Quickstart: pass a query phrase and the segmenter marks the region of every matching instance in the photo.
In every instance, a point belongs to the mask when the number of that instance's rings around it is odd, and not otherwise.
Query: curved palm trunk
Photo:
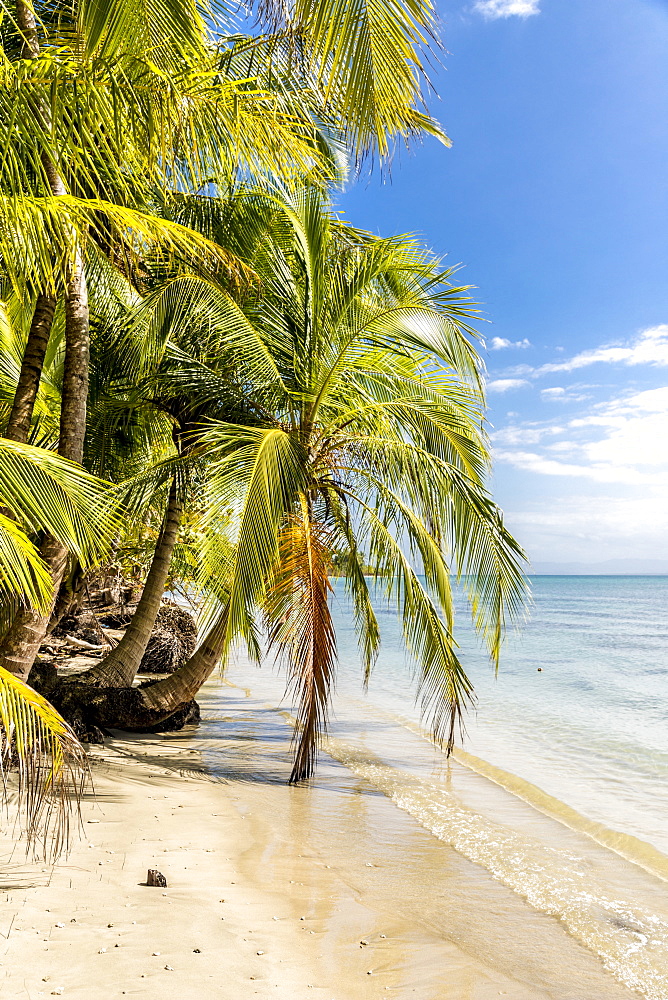
[[[38,295],[23,357],[20,374],[5,434],[8,439],[23,443],[27,442],[29,436],[34,407],[38,391],[56,305],[56,299],[53,295],[42,293]]]
[[[165,679],[140,689],[143,705],[146,711],[155,714],[156,722],[167,718],[187,702],[194,698],[203,684],[211,675],[221,659],[225,645],[225,626],[223,622],[212,628],[199,647],[186,663]]]
[[[160,607],[181,520],[182,506],[177,496],[176,482],[172,481],[164,524],[156,547],[151,565],[137,609],[121,640],[100,665],[86,672],[81,681],[98,686],[130,686],[134,680],[149,641]]]
[[[83,457],[83,448],[85,433],[89,367],[89,319],[87,289],[84,268],[78,247],[67,284],[65,304],[66,324],[66,340],[58,454],[81,465]],[[0,646],[0,665],[25,681],[29,673],[47,630],[53,605],[67,564],[67,550],[54,538],[47,536],[39,551],[50,571],[53,583],[53,603],[43,612],[33,609],[23,609],[16,615]]]
[[[39,55],[39,41],[35,16],[32,8],[21,0],[17,0],[16,5],[16,11],[17,23],[23,37],[22,58],[37,58]]]
[[[55,310],[56,298],[52,293],[45,291],[38,295],[22,361],[21,370],[5,435],[9,439],[21,442],[27,441]],[[33,9],[21,0],[16,1],[16,15],[17,23],[23,37],[22,58],[35,59],[39,57],[40,49],[36,21]],[[42,160],[52,194],[60,197],[66,193],[64,184],[52,160],[44,153]],[[42,105],[38,113],[46,125],[50,120],[49,109]]]

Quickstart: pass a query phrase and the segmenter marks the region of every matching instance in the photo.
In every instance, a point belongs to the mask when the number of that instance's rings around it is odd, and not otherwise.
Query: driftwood
[[[65,638],[70,645],[79,648],[99,652],[110,650],[111,647],[109,643],[99,644],[97,645],[66,634]]]

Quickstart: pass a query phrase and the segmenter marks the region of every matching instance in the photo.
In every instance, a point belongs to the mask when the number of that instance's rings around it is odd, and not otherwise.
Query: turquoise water
[[[568,1000],[617,996],[613,980],[649,1000],[668,999],[668,577],[536,577],[532,580],[534,605],[528,623],[507,642],[497,677],[471,627],[462,601],[457,634],[461,658],[477,691],[477,709],[468,715],[466,736],[449,761],[421,726],[396,610],[377,605],[383,644],[367,693],[363,693],[352,617],[342,581],[337,581],[333,610],[338,637],[339,669],[329,735],[323,743],[323,769],[326,755],[360,783],[358,791],[384,795],[435,839],[511,891],[533,912],[552,919],[580,947],[593,954],[612,978],[608,987],[587,986],[580,972],[568,983],[558,983],[574,959],[559,944],[544,962],[544,996]],[[528,915],[501,925],[476,897],[474,883],[459,912],[461,940],[477,954],[482,942],[496,941],[488,959],[499,966],[513,953],[512,968],[528,982],[538,982],[517,949],[532,923]],[[254,713],[259,733],[283,725],[293,709],[284,691],[284,675],[266,663],[260,671],[241,658],[228,672],[228,682],[245,692],[241,702]],[[430,895],[430,872],[425,870],[420,920],[437,932],[445,915]]]
[[[497,678],[467,621],[464,603],[459,604],[460,657],[477,690],[477,710],[468,717],[464,749],[525,779],[592,819],[646,841],[668,854],[668,577],[543,577],[532,578],[534,606],[527,624],[507,641]],[[370,703],[414,721],[420,718],[413,701],[409,664],[402,650],[401,625],[394,610],[379,608],[383,645],[367,698]],[[339,690],[359,697],[357,647],[342,585],[338,586],[335,610],[341,668]]]

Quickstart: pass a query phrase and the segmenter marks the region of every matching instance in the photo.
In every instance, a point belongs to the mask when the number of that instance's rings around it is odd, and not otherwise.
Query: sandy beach
[[[6,998],[60,995],[85,1000],[114,1000],[118,997],[286,997],[340,998],[398,996],[481,998],[503,995],[532,997],[532,991],[519,993],[458,949],[381,910],[382,899],[363,902],[345,876],[308,853],[272,859],[281,838],[272,838],[272,798],[299,797],[301,792],[275,784],[266,789],[211,779],[202,767],[199,754],[180,733],[169,737],[120,738],[92,753],[96,796],[87,800],[83,808],[84,832],[67,858],[54,866],[8,864],[3,875],[1,996]],[[142,886],[148,867],[158,868],[167,877],[168,889]]]
[[[68,856],[52,867],[23,863],[5,840],[1,913],[0,998],[60,996],[84,1000],[245,997],[336,1000],[392,997],[426,1000],[536,1000],[602,997],[622,1000],[633,995],[607,975],[597,959],[571,939],[557,921],[530,908],[522,899],[423,829],[420,824],[338,762],[323,755],[317,778],[310,786],[289,788],[289,729],[276,713],[215,679],[203,693],[203,726],[158,737],[121,734],[90,751],[96,792],[83,804],[83,832]],[[148,868],[156,868],[167,877],[167,889],[144,886]]]

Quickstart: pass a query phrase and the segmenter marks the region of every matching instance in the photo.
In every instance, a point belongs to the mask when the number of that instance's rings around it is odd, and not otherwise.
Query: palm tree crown
[[[347,226],[330,213],[320,192],[309,187],[275,197],[249,194],[233,201],[226,220],[228,245],[257,272],[261,283],[260,299],[246,304],[247,325],[237,324],[244,349],[237,390],[247,399],[244,422],[213,420],[201,436],[212,460],[206,521],[210,539],[201,580],[220,602],[227,646],[240,635],[256,647],[255,613],[261,608],[270,646],[285,657],[299,703],[299,734],[293,781],[311,774],[318,734],[324,725],[336,658],[336,639],[328,604],[335,561],[344,566],[367,676],[381,642],[370,594],[379,588],[398,606],[407,646],[418,664],[417,678],[423,710],[436,736],[451,746],[462,711],[471,700],[472,688],[456,656],[451,575],[459,577],[470,599],[474,621],[496,662],[505,623],[523,608],[522,552],[507,531],[485,485],[489,460],[482,415],[484,403],[479,359],[468,337],[474,311],[465,289],[450,286],[451,274],[411,238],[378,239]]]

